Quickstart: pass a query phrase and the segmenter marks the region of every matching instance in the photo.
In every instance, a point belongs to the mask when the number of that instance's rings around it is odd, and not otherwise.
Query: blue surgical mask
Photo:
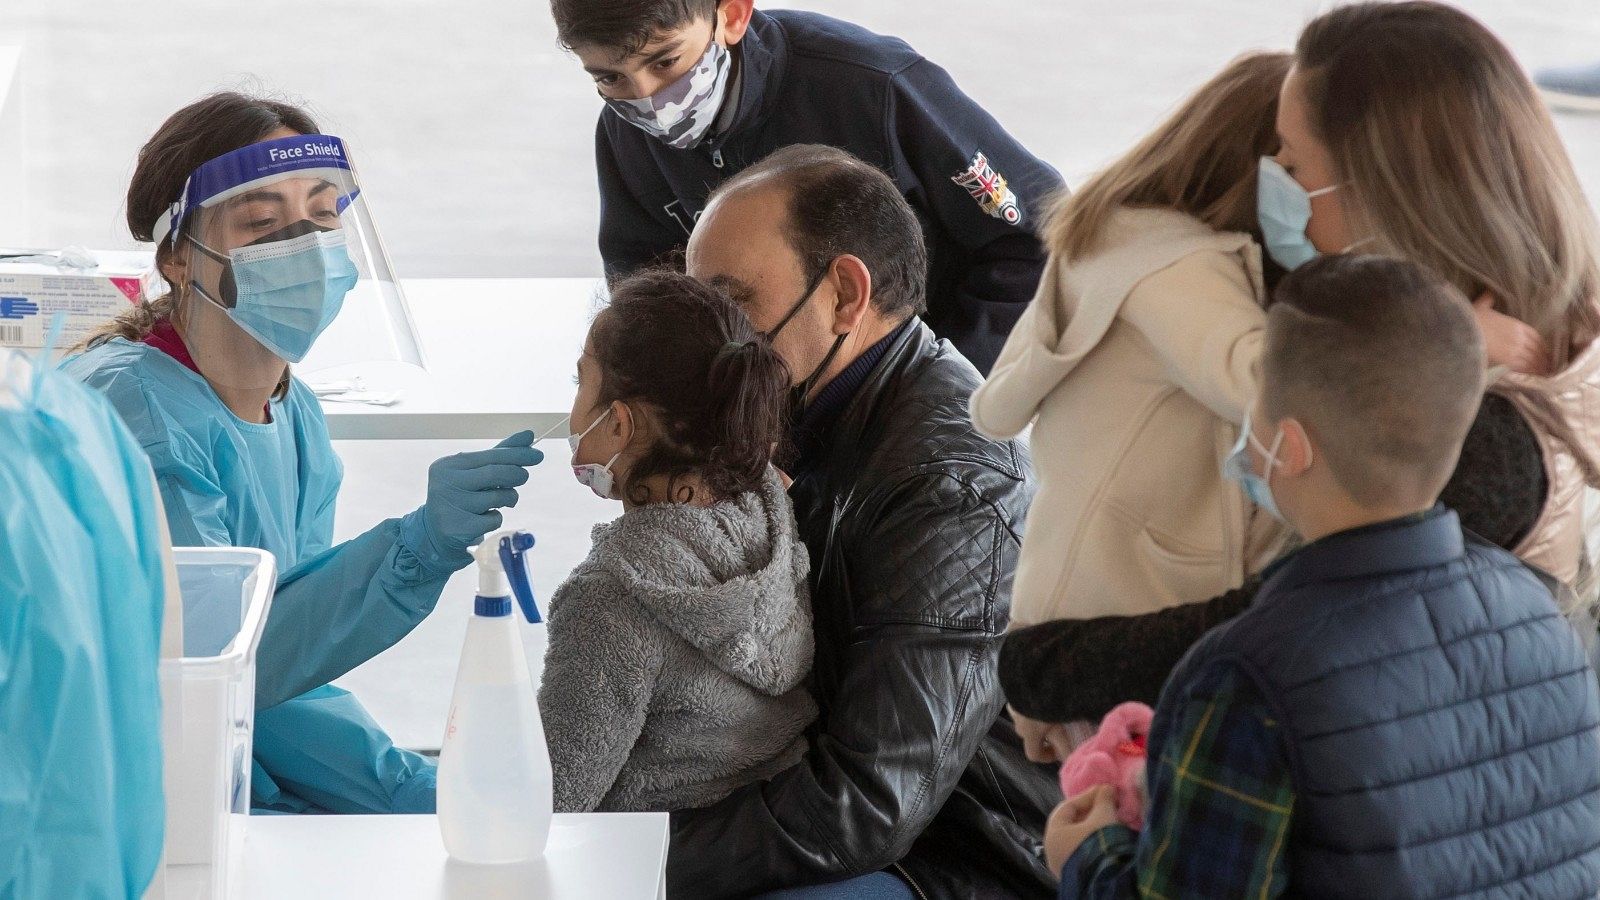
[[[715,41],[715,21],[712,37],[702,58],[683,76],[646,98],[636,99],[603,98],[608,106],[626,121],[673,148],[686,149],[697,146],[710,130],[723,104],[732,67],[731,52]]]
[[[1320,253],[1305,233],[1311,217],[1311,199],[1337,191],[1339,185],[1331,185],[1308,193],[1272,156],[1262,156],[1259,162],[1257,192],[1258,218],[1268,254],[1286,269],[1293,270],[1316,257]]]
[[[190,283],[197,293],[221,307],[238,326],[279,357],[292,364],[301,362],[319,337],[338,315],[346,295],[356,285],[359,274],[346,249],[346,239],[343,230],[324,230],[306,223],[298,223],[223,255],[190,237],[192,243],[225,265],[218,296],[214,296],[195,280]]]
[[[1224,477],[1239,484],[1248,499],[1276,519],[1282,521],[1283,517],[1272,495],[1270,484],[1272,469],[1281,464],[1277,459],[1284,435],[1281,424],[1270,448],[1263,446],[1253,435],[1251,415],[1247,410],[1238,441],[1223,462],[1222,471]],[[1250,451],[1252,445],[1263,456],[1265,476],[1256,474],[1251,462]]]

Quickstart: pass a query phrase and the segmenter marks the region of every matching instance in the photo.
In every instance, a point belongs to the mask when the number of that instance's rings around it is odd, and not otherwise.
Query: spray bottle
[[[512,595],[520,573],[519,594],[528,582],[520,554],[533,545],[532,536],[524,532],[501,532],[485,540],[475,552],[479,574],[479,588],[465,639],[440,756],[437,785],[438,818],[445,847],[451,857],[465,863],[494,864],[523,862],[542,857],[548,837],[553,811],[551,764],[521,637],[519,620],[535,613],[529,589],[519,617]],[[509,572],[501,557],[508,551],[516,558],[518,571]]]
[[[523,614],[519,622],[524,650],[536,694],[541,687],[545,653],[548,643],[547,629],[537,605],[528,572],[526,554],[534,545],[534,537],[526,532],[516,532],[499,539],[499,553],[514,596]]]

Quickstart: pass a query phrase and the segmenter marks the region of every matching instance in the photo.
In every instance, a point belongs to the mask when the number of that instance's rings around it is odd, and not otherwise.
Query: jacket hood
[[[988,379],[971,398],[970,410],[974,424],[984,433],[995,438],[1013,438],[1030,424],[1043,400],[1097,347],[1118,315],[1124,300],[1142,280],[1194,253],[1206,250],[1242,254],[1260,285],[1260,255],[1248,234],[1215,231],[1191,216],[1174,210],[1124,207],[1110,216],[1099,249],[1085,258],[1068,262],[1053,252],[1033,300],[1017,324]]]
[[[731,98],[737,105],[731,121],[709,141],[708,147],[719,148],[736,136],[760,126],[771,113],[771,99],[778,94],[777,86],[786,71],[788,51],[787,42],[780,25],[762,10],[756,9],[744,36],[736,48],[738,70],[737,95]]]
[[[790,502],[777,471],[770,469],[759,489],[707,507],[665,503],[635,508],[613,522],[595,527],[592,559],[667,628],[704,653],[719,669],[764,693],[777,696],[798,686],[809,672],[814,652],[807,578],[810,557],[800,540]]]

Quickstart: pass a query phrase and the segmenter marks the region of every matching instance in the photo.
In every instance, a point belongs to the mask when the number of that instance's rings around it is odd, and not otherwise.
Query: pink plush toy
[[[1071,753],[1061,767],[1060,780],[1064,796],[1071,798],[1101,784],[1109,784],[1117,789],[1117,818],[1134,830],[1142,830],[1147,738],[1153,718],[1153,710],[1143,703],[1129,702],[1113,708],[1104,718],[1097,733]]]

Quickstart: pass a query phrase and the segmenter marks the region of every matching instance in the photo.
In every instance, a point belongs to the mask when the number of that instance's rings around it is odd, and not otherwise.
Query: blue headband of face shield
[[[359,193],[344,141],[331,135],[309,134],[264,141],[246,146],[208,161],[190,174],[178,199],[158,219],[153,229],[153,238],[158,243],[170,239],[175,247],[183,224],[197,210],[207,208],[266,184],[286,177],[321,178],[338,187],[337,209],[342,213]]]

